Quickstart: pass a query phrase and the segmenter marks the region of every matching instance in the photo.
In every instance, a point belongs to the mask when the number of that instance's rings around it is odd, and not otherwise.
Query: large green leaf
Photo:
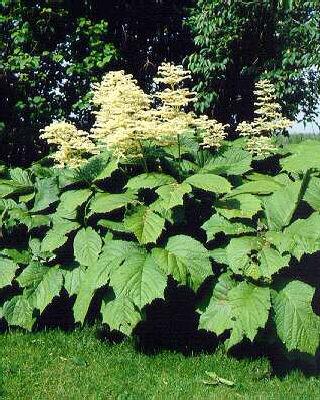
[[[180,284],[188,285],[197,290],[206,278],[212,274],[211,263],[209,257],[209,253],[205,247],[198,241],[188,236],[182,235],[170,237],[165,248],[166,249],[156,248],[152,250],[152,255],[161,269],[168,275],[172,275]]]
[[[263,328],[267,322],[271,305],[270,298],[270,292],[269,288],[255,286],[255,285],[245,282],[241,282],[240,284],[230,290],[229,297],[234,323],[233,329],[227,345],[228,348],[238,343],[244,336],[253,341],[259,328]]]
[[[126,188],[134,190],[138,190],[142,188],[150,188],[150,189],[154,188],[173,183],[176,182],[174,178],[168,175],[161,173],[144,173],[130,179],[127,183]]]
[[[41,314],[48,304],[49,305],[54,297],[58,296],[63,284],[63,277],[62,273],[57,266],[55,267],[47,267],[36,262],[31,262],[28,266],[18,277],[17,280],[21,287],[25,288],[30,304],[40,311]]]
[[[286,148],[292,155],[286,157],[281,160],[280,163],[283,169],[290,172],[305,172],[310,169],[320,169],[320,144],[318,141],[310,140],[305,140],[298,144],[291,144]]]
[[[271,177],[265,175],[265,179],[256,179],[245,183],[235,188],[229,193],[227,197],[230,197],[239,194],[249,193],[254,194],[263,195],[273,193],[284,186],[278,182]]]
[[[110,240],[112,241],[107,241],[103,248],[99,258],[97,262],[88,267],[82,279],[78,288],[78,294],[73,308],[75,321],[83,323],[95,292],[99,288],[107,284],[108,284],[110,275],[113,270],[119,267],[128,255],[137,251],[137,245],[129,242],[116,240]]]
[[[12,180],[4,179],[0,179],[0,198],[3,198],[9,195],[18,194],[22,195],[25,194],[29,193],[33,191],[33,186],[22,184],[16,181]]]
[[[296,350],[314,355],[319,346],[320,332],[320,317],[313,312],[311,303],[314,295],[315,289],[305,283],[298,281],[291,281],[283,288],[272,293],[272,300],[274,311],[274,318],[278,334],[280,338],[284,343],[289,351]]]
[[[120,208],[126,206],[130,203],[137,203],[137,197],[134,191],[128,190],[124,193],[115,194],[105,193],[97,193],[94,197],[90,203],[91,214],[98,213],[107,213]]]
[[[286,255],[282,255],[275,249],[264,244],[262,240],[256,237],[246,236],[248,237],[232,238],[226,249],[228,264],[234,273],[250,277],[254,279],[265,278],[271,279],[270,278],[281,269],[289,265],[290,260],[290,256]]]
[[[315,252],[320,250],[320,214],[316,212],[306,219],[298,219],[285,229],[283,233],[279,239],[280,239],[279,243],[281,251],[287,251],[294,255],[299,261],[304,254],[311,254]]]
[[[118,166],[118,162],[115,158],[114,160],[111,160],[106,166],[98,175],[94,180],[95,181],[97,181],[109,178],[110,176],[111,178],[112,173],[117,170]]]
[[[57,180],[54,176],[53,178],[37,179],[35,186],[36,190],[35,200],[34,201],[34,205],[31,211],[34,212],[38,212],[46,209],[53,203],[59,200],[59,190]]]
[[[259,328],[263,328],[267,322],[271,305],[270,300],[270,292],[268,288],[262,288],[246,282],[242,282],[237,285],[227,274],[223,274],[220,278],[215,287],[209,304],[207,308],[200,318],[200,327],[215,332],[218,336],[225,331],[231,329],[231,336],[227,343],[227,349],[238,343],[245,337],[253,341]]]
[[[165,210],[169,210],[178,205],[183,205],[183,198],[185,194],[189,193],[193,190],[190,185],[186,183],[175,183],[171,184],[162,186],[155,191],[159,196],[162,201],[161,204]]]
[[[86,268],[85,266],[79,265],[75,264],[77,265],[71,265],[67,267],[62,268],[61,271],[64,277],[64,287],[70,296],[75,295],[73,294],[78,294],[80,286],[85,276]]]
[[[242,233],[255,232],[254,228],[239,222],[231,222],[225,218],[218,214],[214,214],[211,218],[202,225],[202,227],[206,232],[208,240],[213,240],[216,234],[222,232],[228,235],[238,235]]]
[[[149,207],[144,206],[140,206],[135,209],[134,213],[125,217],[124,222],[125,228],[132,232],[137,237],[138,241],[142,244],[155,243],[162,232],[164,228],[165,223],[165,219],[161,217],[150,209]]]
[[[111,275],[110,283],[117,297],[125,296],[130,298],[137,307],[141,309],[147,304],[151,303],[155,298],[164,298],[164,291],[167,281],[166,275],[159,269],[157,264],[153,258],[150,255],[140,251],[129,254],[122,265],[114,271]]]
[[[18,250],[14,248],[5,248],[1,250],[0,251],[0,260],[2,260],[2,255],[7,260],[8,258],[14,262],[16,264],[21,264],[26,265],[30,263],[31,257],[30,252],[27,250]]]
[[[320,211],[320,178],[316,177],[311,177],[303,199],[316,211]]]
[[[214,288],[210,302],[204,313],[200,317],[199,324],[199,328],[214,332],[215,334],[220,335],[227,330],[233,327],[232,315],[233,317],[231,305],[229,299],[229,292],[232,288],[236,286],[236,282],[231,279],[229,275],[225,273],[220,276],[219,279]]]
[[[74,251],[75,259],[82,265],[86,266],[90,266],[94,264],[98,260],[99,254],[101,250],[102,245],[102,241],[99,235],[95,230],[90,227],[82,228],[82,229],[78,231],[74,239]]]
[[[3,315],[7,322],[11,326],[18,326],[27,330],[31,331],[35,321],[33,314],[34,309],[27,298],[21,295],[14,297],[10,300],[5,303],[3,307]]]
[[[54,223],[53,227],[47,232],[41,244],[41,252],[51,252],[61,247],[66,243],[68,239],[67,234],[79,228],[80,225],[77,222],[64,219],[56,219]]]
[[[103,322],[109,325],[110,329],[120,331],[126,335],[130,335],[135,326],[138,324],[141,319],[141,315],[130,298],[126,296],[120,296],[113,300],[109,301],[103,301],[101,308],[101,313],[103,318]]]
[[[24,170],[20,168],[15,168],[10,170],[10,176],[12,180],[22,185],[27,186],[32,186],[33,184],[30,178],[27,170]]]
[[[267,218],[268,224],[270,230],[280,230],[289,224],[294,213],[298,205],[300,198],[301,185],[301,181],[296,181],[298,182],[293,182],[286,186],[280,189],[275,192],[269,197],[265,199],[264,204],[265,213]]]
[[[235,147],[231,147],[231,148],[227,150],[221,155],[213,158],[207,163],[204,166],[200,171],[200,173],[206,173],[208,172],[216,174],[237,175],[241,175],[251,169],[250,165],[251,165],[252,158],[251,154],[244,150]]]
[[[197,188],[205,190],[216,193],[227,193],[231,191],[231,186],[230,182],[226,179],[218,175],[211,174],[207,174],[203,173],[204,174],[195,174],[187,178],[184,182],[188,183],[193,186]]]
[[[251,194],[239,194],[231,198],[227,198],[223,200],[215,202],[216,211],[223,216],[228,219],[237,218],[246,218],[250,219],[262,209],[261,200],[257,197]]]
[[[77,209],[85,202],[86,202],[91,194],[91,191],[88,189],[82,189],[78,190],[72,190],[62,193],[59,204],[56,211],[56,214],[64,218],[69,219],[76,219],[77,213]]]
[[[10,285],[15,276],[15,274],[18,268],[18,265],[12,261],[8,259],[4,258],[0,256],[0,289]]]

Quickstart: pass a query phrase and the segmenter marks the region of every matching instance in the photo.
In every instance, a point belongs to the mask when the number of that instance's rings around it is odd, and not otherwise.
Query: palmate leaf
[[[135,209],[133,214],[125,216],[124,223],[125,228],[134,233],[140,244],[155,243],[162,232],[164,228],[165,223],[165,219],[160,216],[154,212],[151,208],[144,206],[140,206]]]
[[[227,343],[228,349],[238,343],[245,337],[253,341],[257,333],[259,328],[263,328],[267,322],[271,305],[270,300],[270,292],[269,288],[259,287],[246,282],[242,282],[238,284],[231,280],[229,276],[226,274],[221,276],[215,287],[211,300],[207,308],[200,318],[199,327],[205,329],[212,331],[219,335],[227,330],[231,329],[231,336]]]
[[[9,326],[17,326],[27,330],[31,331],[33,326],[35,322],[35,318],[33,315],[34,307],[30,305],[28,298],[22,295],[14,297],[10,300],[5,303],[3,307],[2,313]]]
[[[257,197],[251,194],[240,194],[234,196],[230,198],[226,198],[220,201],[217,201],[214,205],[217,212],[224,217],[228,219],[239,218],[246,218],[251,219],[255,215],[262,209],[261,200]]]
[[[281,189],[284,186],[271,177],[264,175],[264,178],[258,179],[253,180],[245,183],[233,189],[226,197],[230,198],[235,195],[247,193],[262,195],[269,194]]]
[[[226,252],[228,264],[234,273],[242,275],[248,276],[254,279],[266,278],[269,279],[276,273],[283,268],[288,266],[290,261],[290,255],[282,255],[275,249],[264,244],[262,240],[256,237],[250,236],[245,236],[238,238],[233,238],[226,248]]]
[[[316,211],[320,211],[320,178],[316,177],[311,177],[303,199]]]
[[[226,248],[222,248],[218,247],[214,249],[209,251],[210,257],[216,262],[222,264],[228,265],[228,260],[226,252]]]
[[[148,254],[142,251],[137,251],[127,255],[124,263],[111,274],[110,284],[114,291],[117,297],[128,297],[141,310],[145,305],[151,303],[155,298],[164,298],[164,291],[167,281],[166,275],[159,269],[157,264],[153,258]]]
[[[118,162],[115,158],[114,160],[110,160],[108,164],[106,166],[98,175],[94,180],[94,182],[97,181],[106,179],[110,177],[111,177],[112,173],[116,171],[118,167]]]
[[[235,319],[233,329],[229,340],[226,347],[229,348],[240,342],[244,336],[253,341],[259,328],[263,328],[267,322],[271,305],[270,298],[270,292],[269,288],[259,287],[249,283],[241,282],[240,284],[230,290],[229,294],[229,298],[232,310],[232,314]]]
[[[73,221],[68,221],[70,220],[59,218],[55,218],[53,226],[46,234],[41,244],[41,252],[51,252],[61,247],[66,243],[68,239],[67,234],[79,228],[81,226],[77,222]]]
[[[10,170],[10,178],[14,181],[21,184],[21,185],[28,186],[32,186],[33,184],[31,180],[27,171],[20,168],[15,168]]]
[[[75,182],[82,181],[89,183],[97,179],[99,175],[103,173],[104,169],[107,168],[110,162],[110,155],[106,150],[104,152],[94,156],[89,159],[88,162],[81,166],[74,175],[73,179]]]
[[[22,184],[13,180],[4,179],[0,179],[0,198],[3,198],[7,196],[15,194],[19,194],[21,195],[29,193],[33,191],[33,187],[32,185],[28,185]]]
[[[215,157],[209,160],[199,172],[202,173],[209,173],[231,175],[241,175],[250,170],[251,168],[252,157],[250,153],[244,150],[232,146],[229,150],[224,151],[222,155]]]
[[[97,262],[102,245],[102,241],[99,235],[95,230],[90,227],[83,228],[78,231],[74,239],[74,255],[76,260],[82,265],[87,266],[91,266]]]
[[[285,229],[281,238],[279,238],[280,240],[281,251],[287,251],[294,255],[299,261],[304,254],[311,254],[315,252],[320,250],[320,214],[316,212],[306,219],[298,219]]]
[[[158,214],[166,220],[173,224],[175,220],[174,219],[174,214],[172,209],[170,209],[164,208],[169,204],[161,198],[160,197],[153,202],[154,203],[149,204],[149,207],[150,209]]]
[[[300,198],[301,184],[302,184],[301,180],[296,182],[293,182],[280,189],[275,192],[269,197],[264,201],[264,206],[265,212],[267,219],[268,225],[270,230],[280,230],[289,224],[299,202]]]
[[[238,235],[244,233],[253,232],[256,230],[249,226],[239,222],[231,222],[225,218],[218,214],[214,214],[211,218],[202,225],[202,229],[206,231],[208,241],[209,240],[213,240],[216,234],[222,232],[228,235]]]
[[[100,226],[108,229],[111,231],[126,233],[130,233],[130,231],[126,228],[125,227],[123,222],[114,221],[105,219],[101,219],[100,221],[99,219],[98,226]]]
[[[283,169],[289,172],[305,172],[310,169],[320,169],[320,144],[318,141],[310,140],[305,140],[298,144],[291,144],[286,147],[287,151],[292,154],[279,161]]]
[[[53,203],[59,200],[59,190],[57,180],[54,176],[53,178],[37,179],[35,186],[36,192],[33,209],[32,207],[31,212],[38,212],[46,209]]]
[[[116,240],[109,240],[104,246],[97,262],[88,267],[80,283],[78,290],[78,294],[73,308],[75,321],[83,323],[95,292],[99,288],[107,284],[108,284],[110,275],[113,270],[119,267],[128,256],[128,255],[138,251],[138,246],[131,242]]]
[[[130,179],[129,180],[126,185],[126,188],[134,190],[138,190],[143,188],[147,188],[152,189],[158,187],[176,182],[174,178],[168,175],[161,173],[144,173]]]
[[[103,300],[101,308],[101,313],[103,318],[102,322],[108,324],[111,330],[115,330],[119,331],[128,336],[132,333],[132,331],[136,325],[140,322],[141,316],[139,312],[130,298],[126,296],[120,296],[113,300]]]
[[[81,205],[87,201],[90,196],[92,192],[88,189],[82,189],[78,190],[72,190],[62,193],[59,204],[56,211],[56,214],[64,218],[69,219],[76,219],[77,214],[77,210]]]
[[[84,278],[86,270],[85,266],[74,264],[76,265],[65,266],[61,269],[64,279],[64,287],[67,292],[68,292],[69,296],[71,296],[75,294],[78,294],[80,286]]]
[[[115,194],[105,193],[97,193],[94,197],[90,203],[90,214],[107,213],[112,211],[126,206],[131,203],[132,204],[136,203],[138,199],[136,194],[134,191],[128,190],[124,193]]]
[[[162,201],[161,202],[163,209],[168,210],[172,209],[174,207],[179,205],[183,205],[183,198],[185,194],[189,193],[193,190],[190,185],[186,183],[175,183],[171,184],[162,186],[155,191],[159,196]]]
[[[212,269],[209,257],[210,255],[206,248],[198,241],[188,236],[182,235],[170,237],[165,248],[156,248],[152,250],[152,255],[161,270],[162,270],[168,275],[172,275],[177,282],[181,284],[188,285],[196,291],[206,278],[212,274]]]
[[[236,286],[236,282],[230,278],[230,277],[227,273],[223,273],[220,277],[214,288],[210,302],[206,310],[200,317],[199,324],[199,328],[214,332],[215,334],[220,335],[227,330],[233,328],[232,314],[232,310],[231,305],[229,299],[229,293],[232,288]]]
[[[274,319],[279,337],[284,343],[288,351],[297,350],[314,355],[319,347],[320,331],[320,317],[315,314],[312,309],[312,300],[314,295],[315,289],[305,283],[298,281],[291,281],[283,288],[277,291],[273,291],[272,296],[272,300],[274,311]]]
[[[28,266],[18,277],[17,280],[20,286],[25,289],[24,293],[28,298],[30,305],[37,309],[42,313],[45,308],[50,304],[54,297],[58,296],[63,284],[63,277],[62,273],[57,266],[55,267],[47,267],[36,262],[31,262]]]
[[[20,250],[22,251],[12,248],[5,248],[1,250],[0,251],[0,261],[1,261],[3,257],[6,261],[8,258],[13,261],[13,263],[26,265],[29,264],[29,263],[31,259],[31,255],[29,251],[25,250]]]
[[[18,265],[12,261],[6,258],[0,256],[0,289],[5,287],[11,285],[13,279],[18,268]]]
[[[227,193],[231,191],[231,186],[230,182],[226,179],[218,175],[211,174],[207,174],[203,173],[204,174],[195,174],[187,178],[184,182],[189,184],[194,187],[219,194],[223,193]]]

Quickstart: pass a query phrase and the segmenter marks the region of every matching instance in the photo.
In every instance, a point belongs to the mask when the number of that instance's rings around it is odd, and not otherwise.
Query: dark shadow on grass
[[[283,378],[293,371],[298,370],[308,377],[314,376],[318,377],[320,374],[320,369],[319,356],[311,356],[305,353],[295,352],[287,352],[283,344],[277,340],[272,343],[268,343],[262,339],[262,341],[256,341],[252,343],[251,341],[246,339],[232,348],[229,352],[229,355],[239,360],[245,359],[254,360],[264,357],[268,358],[270,365],[270,369],[269,374],[270,378],[275,376]]]
[[[69,297],[66,291],[63,290],[59,297],[55,297],[50,305],[48,305],[42,314],[38,317],[35,329],[38,330],[59,329],[66,332],[72,331],[75,327],[75,322],[73,316],[73,312],[72,308],[75,300],[74,297]]]
[[[160,299],[155,301],[150,305],[146,307],[145,316],[145,320],[138,325],[134,332],[135,346],[137,350],[147,354],[154,354],[164,350],[168,350],[180,352],[186,355],[192,355],[204,352],[213,352],[217,349],[218,341],[216,335],[202,330],[198,330],[199,315],[196,311],[196,296],[191,290],[183,286],[178,286],[172,280],[169,284],[165,294],[165,299]]]

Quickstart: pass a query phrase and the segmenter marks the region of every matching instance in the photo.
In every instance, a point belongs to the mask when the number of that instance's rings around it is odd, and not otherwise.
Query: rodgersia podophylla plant
[[[268,80],[261,80],[256,83],[254,93],[256,97],[255,106],[255,116],[252,122],[243,121],[238,125],[237,130],[241,136],[245,137],[247,150],[256,155],[261,156],[271,154],[276,150],[276,148],[273,142],[273,138],[276,133],[291,126],[293,122],[284,117],[281,112],[281,107],[277,100],[274,85]]]
[[[185,71],[182,67],[169,63],[163,63],[159,68],[158,73],[154,81],[156,85],[163,86],[153,96],[146,94],[138,85],[130,74],[126,74],[122,71],[113,71],[106,74],[101,83],[93,86],[93,103],[97,109],[94,113],[97,118],[90,133],[79,131],[72,125],[66,122],[54,123],[45,128],[41,137],[52,144],[56,144],[58,150],[53,156],[58,164],[62,167],[66,165],[73,167],[81,165],[85,160],[84,155],[89,154],[96,154],[106,149],[111,151],[116,158],[121,159],[143,157],[144,147],[150,143],[162,147],[177,143],[180,137],[192,129],[197,132],[203,141],[202,146],[208,148],[218,148],[226,135],[225,126],[205,116],[197,117],[194,113],[187,110],[191,103],[196,100],[195,94],[188,89],[181,87],[185,80],[190,78],[189,71]]]

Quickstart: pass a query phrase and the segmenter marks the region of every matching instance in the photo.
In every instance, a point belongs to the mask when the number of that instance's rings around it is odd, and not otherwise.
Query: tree
[[[102,18],[91,18],[86,11],[85,2],[57,1],[40,0],[35,2],[27,0],[3,0],[0,7],[2,35],[0,37],[0,81],[2,104],[0,115],[0,159],[12,164],[26,165],[47,152],[44,143],[38,140],[39,132],[52,118],[60,119],[69,118],[85,125],[87,112],[83,112],[89,100],[90,83],[100,78],[110,62],[115,61],[117,54],[115,47],[110,42],[108,36],[108,22]]]
[[[195,88],[199,95],[198,109],[209,113],[219,120],[232,126],[243,120],[253,119],[253,95],[254,83],[261,78],[266,78],[274,82],[286,116],[292,119],[296,117],[299,111],[303,111],[306,120],[313,120],[320,92],[320,3],[316,1],[270,1],[263,0],[258,2],[249,0],[238,1],[230,0],[198,0],[190,10],[187,23],[192,33],[196,49],[188,58],[189,68],[196,77]]]

